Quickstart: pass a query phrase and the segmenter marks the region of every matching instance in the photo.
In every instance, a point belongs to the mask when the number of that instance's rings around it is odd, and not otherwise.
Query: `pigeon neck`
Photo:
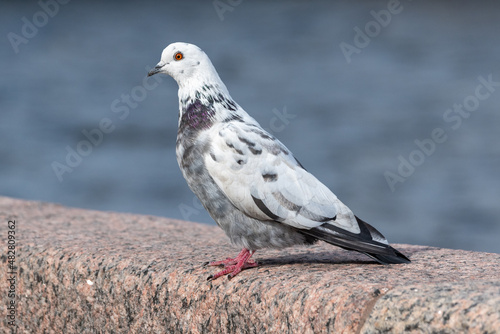
[[[188,129],[196,131],[210,128],[214,122],[215,110],[204,104],[198,99],[191,103],[186,106],[187,107],[182,108],[179,123],[180,130],[185,131],[183,130]]]
[[[238,107],[229,94],[226,87],[221,81],[217,82],[216,81],[204,82],[200,81],[199,84],[194,84],[189,86],[183,85],[184,86],[179,85],[179,90],[178,92],[180,110],[182,114],[191,105],[198,103],[206,106],[219,112],[224,113],[224,111],[235,111]]]
[[[191,80],[187,82],[179,83],[179,87],[178,94],[180,100],[185,100],[189,98],[194,99],[199,98],[199,95],[206,95],[210,94],[215,95],[221,94],[230,98],[229,93],[226,87],[223,82],[219,79],[220,80]]]

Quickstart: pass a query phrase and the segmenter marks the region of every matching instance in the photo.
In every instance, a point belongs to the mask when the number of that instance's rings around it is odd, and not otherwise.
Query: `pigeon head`
[[[158,73],[164,73],[173,77],[181,88],[198,82],[199,84],[214,81],[220,82],[220,79],[208,56],[200,48],[195,45],[187,43],[177,42],[169,45],[163,50],[160,61],[148,74],[148,77]]]

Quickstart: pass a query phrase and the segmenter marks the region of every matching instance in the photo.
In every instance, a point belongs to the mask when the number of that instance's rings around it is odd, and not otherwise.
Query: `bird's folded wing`
[[[359,228],[352,213],[329,189],[303,168],[284,145],[256,124],[249,124],[239,121],[233,121],[216,125],[205,134],[210,148],[204,159],[208,172],[233,205],[250,217],[261,220],[272,220],[284,223],[300,229],[310,229],[321,225],[327,222],[354,233],[359,233]]]

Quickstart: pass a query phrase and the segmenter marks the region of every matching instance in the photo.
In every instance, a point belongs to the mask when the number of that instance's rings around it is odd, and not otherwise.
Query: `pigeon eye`
[[[174,59],[178,61],[182,59],[183,59],[183,54],[181,52],[177,52],[176,54],[175,52]]]

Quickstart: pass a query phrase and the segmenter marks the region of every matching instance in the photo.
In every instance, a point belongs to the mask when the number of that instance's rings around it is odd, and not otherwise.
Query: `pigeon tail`
[[[403,254],[388,244],[384,236],[376,229],[367,223],[356,217],[360,230],[358,234],[350,232],[328,223],[322,225],[308,230],[300,230],[301,233],[313,237],[344,249],[357,251],[365,254],[382,264],[387,264],[410,263],[411,261]]]
[[[374,259],[381,264],[394,264],[409,263],[412,261],[396,249],[390,246],[388,246],[390,249],[394,254],[389,255],[375,254],[365,253],[365,254]]]

